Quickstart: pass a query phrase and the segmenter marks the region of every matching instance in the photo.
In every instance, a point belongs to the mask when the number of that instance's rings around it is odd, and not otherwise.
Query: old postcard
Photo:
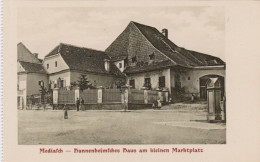
[[[254,118],[259,112],[256,102],[259,97],[254,91],[259,89],[259,69],[257,65],[259,61],[259,54],[260,22],[260,3],[256,2],[178,1],[145,1],[141,2],[97,1],[6,1],[4,3],[3,58],[4,83],[3,104],[3,149],[3,162],[52,161],[167,161],[260,161],[259,118]],[[249,79],[254,76],[254,80]]]

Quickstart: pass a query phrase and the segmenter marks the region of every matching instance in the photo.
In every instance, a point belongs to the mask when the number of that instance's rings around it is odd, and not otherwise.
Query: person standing
[[[64,119],[68,119],[68,108],[66,107],[66,103],[64,106],[64,111],[65,109],[64,114]]]
[[[84,105],[84,101],[82,97],[81,99],[81,103],[80,101],[81,106],[81,110],[84,111],[85,110]]]
[[[79,110],[80,102],[79,98],[77,98],[76,103],[76,108],[78,112]]]

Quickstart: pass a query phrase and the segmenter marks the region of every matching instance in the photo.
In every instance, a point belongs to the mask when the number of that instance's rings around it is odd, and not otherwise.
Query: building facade
[[[156,28],[131,21],[125,29],[105,51],[119,68],[127,75],[127,83],[133,87],[139,89],[145,87],[151,89],[166,89],[172,94],[176,94],[177,91],[182,91],[182,94],[187,96],[196,95],[202,99],[206,99],[206,81],[209,77],[218,77],[222,79],[223,94],[225,85],[224,81],[225,75],[225,63],[219,58],[209,55],[189,50],[178,46],[168,39],[168,30],[164,29],[160,33]],[[118,64],[123,62],[125,64]]]
[[[20,42],[17,46],[17,59],[18,57],[17,64],[17,87],[18,99],[17,97],[18,104],[18,108],[22,109],[26,108],[28,96],[29,97],[33,95],[35,96],[39,95],[39,81],[43,81],[46,84],[48,84],[48,76],[41,63],[39,59],[38,60],[38,55],[36,54],[31,53],[26,47],[26,46],[21,43]]]
[[[169,91],[172,97],[180,95],[188,97],[194,95],[202,99],[207,99],[206,87],[206,83],[209,78],[219,78],[221,83],[222,97],[225,92],[225,63],[220,58],[186,49],[178,46],[168,39],[168,30],[164,29],[160,33],[156,28],[131,21],[125,29],[111,44],[104,52],[83,47],[79,47],[72,45],[61,43],[55,47],[52,51],[45,56],[43,60],[38,59],[38,55],[32,53],[21,43],[18,44],[18,105],[26,105],[26,96],[34,95],[39,93],[39,81],[43,81],[50,89],[65,87],[69,89],[73,84],[78,81],[81,75],[86,75],[91,84],[97,87],[101,86],[105,88],[115,87],[120,83],[127,83],[133,88],[139,89],[146,88],[156,90],[160,89]]]
[[[49,76],[49,81],[51,88],[70,87],[72,83],[77,82],[82,74],[86,75],[91,84],[97,86],[95,87],[101,86],[106,88],[112,86],[118,82],[125,82],[125,76],[115,65],[110,63],[110,58],[104,52],[77,46],[61,43],[53,50],[48,54],[45,57],[43,61],[43,67],[47,72]],[[60,82],[60,84],[57,83]]]

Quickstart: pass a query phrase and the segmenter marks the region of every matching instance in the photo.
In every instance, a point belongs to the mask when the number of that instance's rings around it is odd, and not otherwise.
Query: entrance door
[[[206,86],[200,86],[200,99],[202,100],[206,100],[207,98],[207,93]]]

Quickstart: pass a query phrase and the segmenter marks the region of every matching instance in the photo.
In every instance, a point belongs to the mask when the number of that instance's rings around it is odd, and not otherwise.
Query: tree
[[[79,88],[79,89],[83,91],[83,90],[91,88],[90,89],[96,88],[89,82],[91,81],[88,81],[87,75],[81,74],[81,77],[80,75],[78,82],[77,80],[77,84]]]

